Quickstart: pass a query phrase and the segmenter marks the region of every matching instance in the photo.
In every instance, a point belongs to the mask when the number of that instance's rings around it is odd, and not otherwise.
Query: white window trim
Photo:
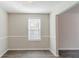
[[[28,21],[28,40],[31,41],[40,41],[41,39],[41,18],[29,18]],[[40,28],[39,39],[31,39],[30,36],[29,25],[29,20],[31,19],[40,19]]]

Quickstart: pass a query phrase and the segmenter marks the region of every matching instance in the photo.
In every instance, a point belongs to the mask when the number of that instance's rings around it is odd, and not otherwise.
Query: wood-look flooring
[[[48,50],[18,50],[20,51],[16,50],[12,51],[13,50],[10,50],[1,57],[3,58],[55,58],[55,56]]]
[[[79,58],[79,50],[59,50],[60,59],[61,58]]]

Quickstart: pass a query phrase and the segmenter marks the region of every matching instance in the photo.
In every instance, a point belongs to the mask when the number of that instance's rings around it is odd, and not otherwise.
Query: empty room
[[[0,1],[0,58],[79,58],[79,2],[77,1]]]

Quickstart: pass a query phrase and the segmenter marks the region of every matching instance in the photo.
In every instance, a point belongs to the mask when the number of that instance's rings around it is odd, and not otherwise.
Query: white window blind
[[[28,40],[33,41],[37,41],[41,40],[41,34],[40,36],[41,32],[41,24],[40,19],[34,19],[30,18],[29,20],[28,18]]]

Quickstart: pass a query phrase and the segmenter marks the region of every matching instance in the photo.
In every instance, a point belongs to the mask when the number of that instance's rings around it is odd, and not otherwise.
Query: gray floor
[[[61,50],[60,49],[59,54],[61,57],[62,58],[79,58],[79,50]]]
[[[20,51],[8,51],[8,52],[4,54],[5,55],[1,57],[3,58],[55,58],[55,57],[50,51],[46,50],[20,50],[22,51],[18,50]]]

